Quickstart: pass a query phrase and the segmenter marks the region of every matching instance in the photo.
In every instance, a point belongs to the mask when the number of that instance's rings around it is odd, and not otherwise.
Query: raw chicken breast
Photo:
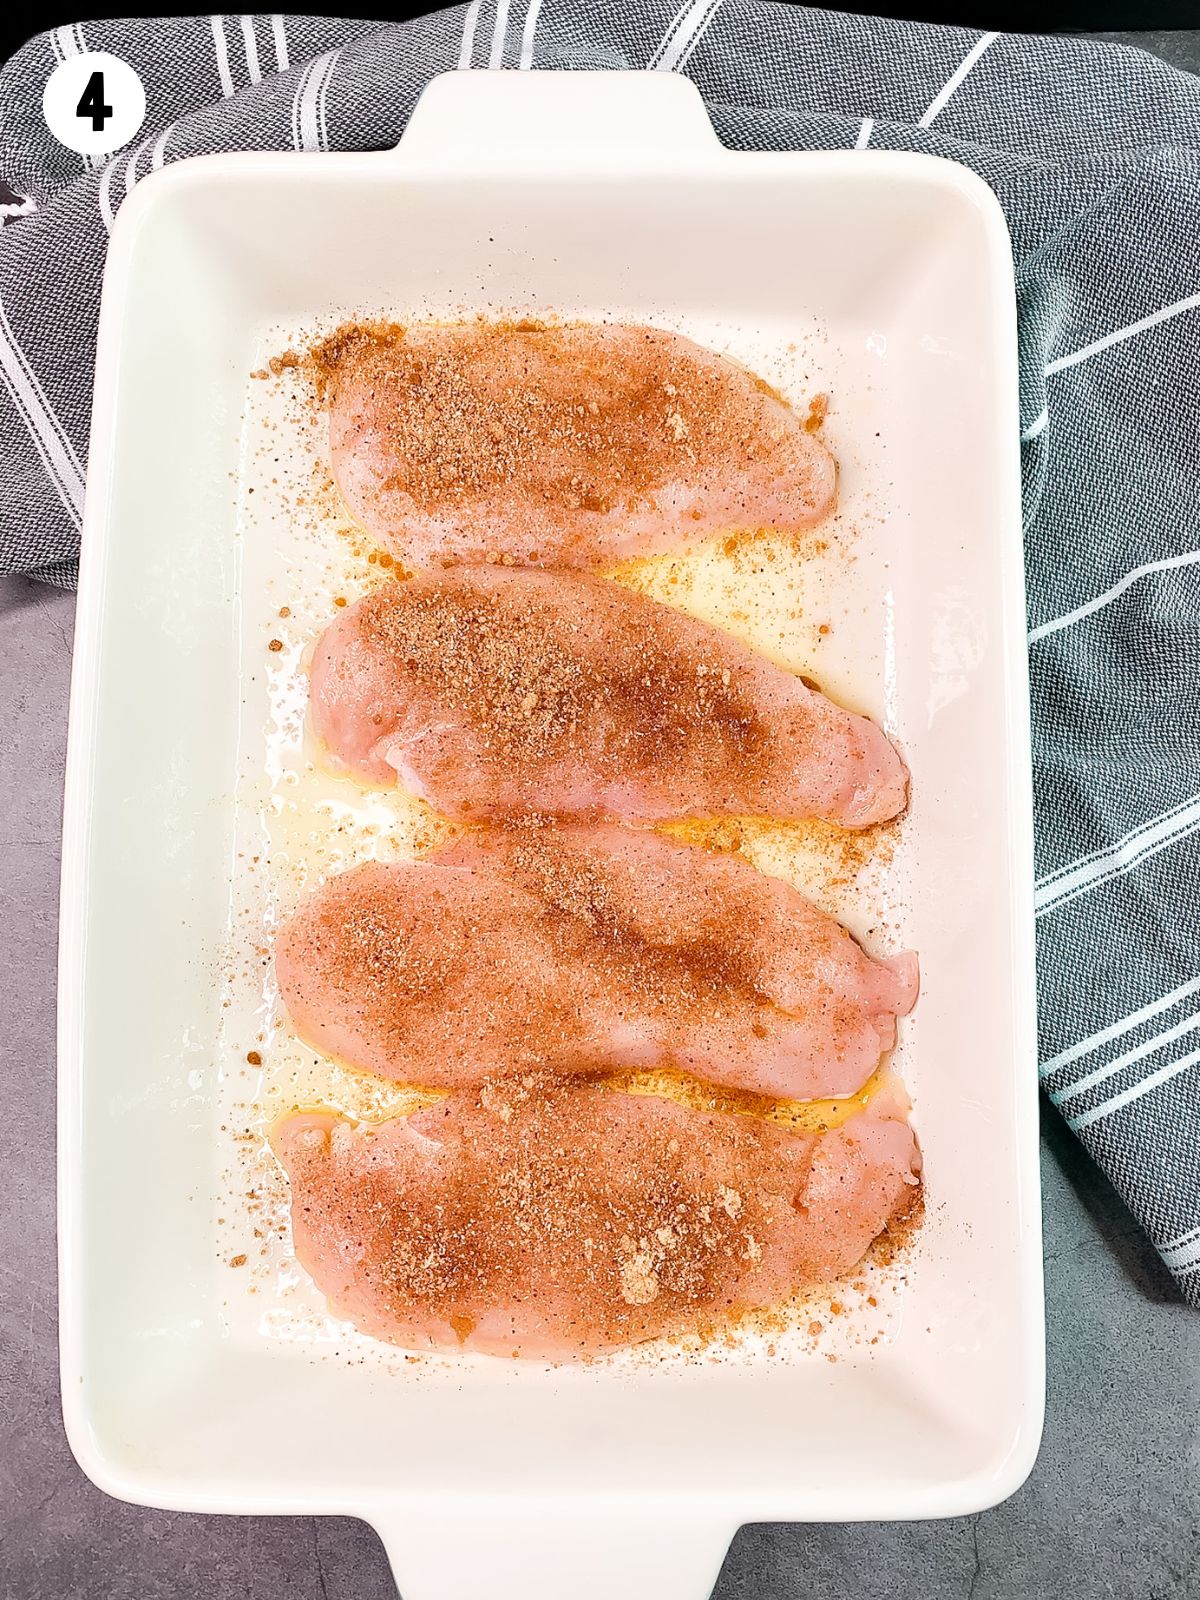
[[[780,1098],[843,1096],[858,1091],[895,1040],[895,1019],[914,1005],[918,981],[915,955],[874,962],[839,925],[780,880],[761,874],[744,860],[614,825],[558,828],[531,824],[469,835],[420,862],[364,865],[329,879],[281,927],[275,948],[280,993],[298,1034],[321,1052],[401,1082],[457,1088],[513,1072],[678,1068],[716,1084]]]
[[[836,493],[835,460],[798,414],[752,374],[680,336],[645,327],[583,325],[560,327],[478,323],[409,328],[350,326],[319,347],[313,357],[329,411],[332,461],[336,482],[355,517],[411,568],[506,558],[520,565],[586,566],[678,548],[725,527],[799,529],[830,512]]]
[[[504,1355],[561,1360],[686,1329],[704,1328],[748,1308],[777,1304],[803,1285],[825,1282],[852,1269],[889,1221],[912,1209],[919,1193],[920,1154],[910,1127],[891,1113],[866,1110],[824,1134],[796,1133],[746,1115],[704,1114],[660,1098],[620,1093],[592,1083],[505,1083],[455,1095],[408,1118],[359,1127],[327,1114],[292,1115],[277,1126],[272,1143],[291,1180],[294,1250],[335,1313],[370,1335],[407,1347],[451,1346]]]
[[[607,580],[576,574],[521,572],[485,566],[384,585],[344,611],[318,641],[311,669],[310,700],[314,730],[340,762],[369,782],[406,784],[449,817],[472,818],[532,811],[654,819],[682,816],[763,815],[795,820],[816,817],[857,829],[893,817],[907,804],[907,770],[887,738],[871,721],[846,711],[719,629]]]

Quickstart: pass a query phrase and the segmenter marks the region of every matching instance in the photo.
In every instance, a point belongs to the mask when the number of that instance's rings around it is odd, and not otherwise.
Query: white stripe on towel
[[[73,25],[62,25],[52,30],[49,35],[51,47],[56,60],[60,64],[68,58],[78,54],[86,53],[87,48],[83,33],[82,24],[77,23]],[[104,158],[84,153],[80,159],[89,171],[98,169]]]
[[[675,36],[657,64],[657,71],[682,71],[723,4],[723,0],[695,0]]]
[[[148,149],[152,141],[152,135],[148,137],[137,145],[129,156],[124,170],[123,181],[124,194],[127,198],[137,183],[137,167],[141,157]]]
[[[1056,1056],[1041,1064],[1040,1071],[1045,1076],[1095,1051],[1123,1034],[1133,1031],[1144,1022],[1200,991],[1200,977],[1184,984],[1083,1040],[1069,1047]]]
[[[1200,827],[1200,795],[1134,830],[1112,845],[1065,867],[1039,881],[1035,888],[1035,914],[1039,916],[1072,900],[1114,877],[1121,875],[1145,857],[1171,845]]]
[[[714,20],[724,4],[724,0],[715,0],[702,25],[693,36],[691,42],[680,59],[678,65],[678,70],[682,71],[689,63],[697,48],[707,34]]]
[[[327,125],[327,96],[342,51],[340,47],[331,52],[327,67],[322,77],[317,104],[317,117],[319,145],[322,150],[328,151],[330,147]]]
[[[313,152],[321,149],[320,102],[323,80],[338,52],[332,50],[309,62],[303,71],[293,99],[291,123],[293,146],[297,151]]]
[[[283,14],[271,14],[271,26],[277,66],[277,70],[282,73],[290,70],[290,62],[285,22]]]
[[[524,25],[518,66],[522,70],[531,70],[535,34],[542,0],[531,0],[527,13]]]
[[[468,69],[473,66],[474,38],[482,0],[472,0],[465,17],[458,63],[459,69]]]
[[[1109,589],[1072,611],[1038,626],[1029,633],[1029,643],[1034,643],[1077,622],[1098,611],[1120,596],[1143,577],[1200,563],[1200,549],[1146,563],[1132,570]]]
[[[1073,1118],[1068,1118],[1069,1125],[1076,1131],[1080,1131],[1136,1101],[1171,1079],[1200,1064],[1200,1048],[1168,1064],[1137,1084],[1131,1086],[1105,1102]]]
[[[497,0],[493,31],[488,63],[489,69],[495,70],[502,67],[507,34],[509,11],[509,0]]]
[[[1042,412],[1029,425],[1021,434],[1022,442],[1028,442],[1039,436],[1048,424],[1048,408],[1043,408]]]
[[[98,200],[101,217],[107,232],[111,233],[115,215],[110,193],[112,178],[120,157],[115,155],[107,162],[101,174],[98,191]]]
[[[863,117],[854,149],[863,150],[867,148],[872,136],[874,125],[874,119],[870,117]]]
[[[228,98],[234,94],[234,86],[229,64],[228,47],[222,15],[212,14],[210,20],[213,38],[214,51],[223,97]]]
[[[982,34],[955,72],[930,104],[919,120],[918,126],[928,128],[960,87],[984,53],[999,36],[996,31]]]
[[[75,528],[81,525],[84,496],[84,474],[70,439],[53,411],[39,382],[26,360],[0,302],[0,374],[16,409],[24,421],[38,455]]]
[[[1161,1033],[1144,1042],[1060,1090],[1050,1090],[1051,1098],[1059,1104],[1078,1097],[1097,1085],[1116,1076],[1127,1067],[1149,1055],[1155,1054],[1188,1033],[1200,1028],[1200,1013],[1194,1013]]]
[[[1200,307],[1200,293],[1196,293],[1111,333],[1076,351],[1053,361],[1046,366],[1045,373],[1047,377],[1072,367],[1107,349],[1168,320]]]
[[[1100,846],[1085,856],[1064,864],[1036,880],[1038,889],[1053,884],[1080,868],[1109,856],[1116,847],[1148,829],[1155,828],[1178,817],[1181,813],[1189,811],[1193,805],[1200,802],[1200,794],[1180,803],[1172,809],[1131,830],[1113,845]]]
[[[648,61],[647,66],[648,71],[656,69],[660,60],[693,0],[682,0],[682,3],[669,24],[666,32]]]
[[[303,68],[293,96],[291,111],[291,134],[293,148],[298,151],[302,149],[299,119],[299,107],[316,64],[314,60],[309,60]]]
[[[1176,1272],[1193,1267],[1200,1263],[1200,1238],[1195,1236],[1198,1230],[1194,1230],[1190,1239],[1186,1236],[1172,1245],[1162,1247],[1160,1252],[1169,1267]]]
[[[151,171],[159,170],[164,166],[168,141],[177,124],[173,122],[165,127],[159,135],[154,145],[151,157]]]
[[[254,17],[243,13],[239,18],[243,40],[248,76],[251,84],[256,85],[262,82],[262,73],[259,60],[254,24]]]

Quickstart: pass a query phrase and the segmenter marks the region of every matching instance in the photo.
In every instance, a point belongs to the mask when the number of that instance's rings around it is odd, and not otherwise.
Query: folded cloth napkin
[[[108,231],[120,202],[149,171],[190,155],[234,149],[361,150],[394,145],[426,81],[450,67],[685,70],[698,84],[722,140],[744,149],[865,148],[922,150],[969,165],[998,193],[1013,235],[1021,333],[1021,412],[1034,730],[1041,1075],[1049,1096],[1128,1201],[1191,1302],[1200,1306],[1200,238],[1200,80],[1127,48],[881,21],[743,0],[477,1],[402,25],[270,15],[89,22],[35,37],[0,73],[0,568],[69,587],[76,577],[97,302]],[[55,143],[41,118],[42,87],[59,60],[83,50],[107,50],[133,63],[147,87],[145,137],[99,166]]]

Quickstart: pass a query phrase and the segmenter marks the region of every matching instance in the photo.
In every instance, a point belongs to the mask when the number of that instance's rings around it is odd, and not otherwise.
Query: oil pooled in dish
[[[424,861],[361,866],[332,878],[305,901],[280,930],[275,951],[280,993],[299,1035],[324,1053],[402,1082],[457,1089],[505,1074],[675,1068],[722,1086],[791,1099],[849,1095],[860,1089],[894,1041],[896,1017],[909,1011],[917,995],[916,957],[873,961],[840,925],[779,879],[761,874],[744,860],[617,825],[552,827],[541,821],[461,837]]]
[[[861,831],[900,815],[908,801],[908,770],[883,732],[724,631],[584,568],[696,546],[718,530],[803,530],[833,509],[838,476],[815,410],[804,420],[753,374],[679,336],[641,327],[478,323],[347,326],[309,353],[327,419],[334,479],[354,515],[413,576],[387,581],[341,612],[314,646],[309,675],[310,725],[337,765],[373,787],[404,786],[467,830],[423,860],[362,865],[328,878],[280,927],[274,953],[280,995],[298,1037],[332,1060],[445,1097],[411,1116],[361,1123],[328,1110],[297,1110],[274,1125],[272,1144],[290,1180],[294,1250],[337,1316],[399,1345],[563,1360],[676,1333],[715,1333],[742,1314],[849,1273],[888,1224],[910,1215],[921,1192],[921,1159],[903,1092],[880,1066],[918,992],[916,956],[873,960],[838,922],[742,858],[695,847],[645,825],[751,817]]]
[[[334,1311],[371,1335],[411,1348],[464,1347],[494,1354],[564,1359],[725,1321],[742,1310],[778,1303],[806,1283],[826,1282],[850,1270],[889,1221],[910,1210],[919,1192],[920,1154],[900,1103],[879,1101],[826,1134],[792,1133],[757,1118],[699,1112],[653,1096],[629,1095],[599,1085],[529,1077],[458,1093],[408,1118],[358,1126],[326,1113],[290,1115],[274,1131],[274,1146],[291,1180],[295,1251]]]
[[[783,820],[822,819],[858,829],[894,817],[907,803],[907,770],[878,726],[845,710],[720,629],[594,575],[463,568],[384,585],[344,611],[319,639],[311,667],[310,703],[314,730],[337,759],[370,783],[404,783],[448,816],[466,820],[531,811],[651,820],[683,816],[770,816]]]
[[[522,565],[590,566],[679,548],[724,527],[802,529],[830,512],[836,495],[836,464],[796,412],[751,373],[679,335],[639,326],[549,325],[479,322],[448,325],[351,325],[315,349],[313,361],[328,408],[332,465],[340,491],[356,518],[409,568],[503,559]]]

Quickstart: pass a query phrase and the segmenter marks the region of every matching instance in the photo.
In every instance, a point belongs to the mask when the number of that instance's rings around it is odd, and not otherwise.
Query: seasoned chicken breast
[[[470,819],[532,811],[648,819],[682,816],[763,815],[795,820],[816,817],[857,829],[890,818],[907,804],[907,770],[877,725],[840,707],[723,631],[609,581],[581,575],[470,567],[386,585],[344,610],[317,643],[311,668],[310,699],[313,729],[338,761],[372,784],[404,783],[450,817]]]
[[[914,1005],[918,981],[915,955],[875,962],[837,923],[780,880],[761,874],[744,860],[619,826],[527,826],[467,836],[419,862],[364,865],[328,880],[282,925],[275,949],[280,995],[300,1036],[321,1052],[398,1081],[460,1089],[502,1074],[674,1067],[720,1085],[781,1098],[840,1096],[857,1092],[894,1041],[896,1019]]]
[[[749,372],[680,336],[645,327],[586,325],[555,327],[475,322],[455,325],[348,327],[314,352],[329,415],[332,464],[338,487],[355,517],[411,568],[506,558],[520,565],[587,566],[673,549],[726,527],[796,529],[828,514],[837,493],[834,459],[797,413]]]
[[[407,1119],[360,1127],[329,1114],[290,1115],[275,1130],[274,1147],[291,1180],[294,1250],[335,1313],[368,1334],[410,1348],[449,1346],[515,1356],[561,1360],[723,1320],[740,1310],[777,1303],[803,1285],[825,1282],[851,1269],[890,1220],[910,1209],[919,1191],[920,1154],[910,1127],[893,1112],[865,1110],[825,1134],[795,1133],[750,1116],[700,1113],[664,1099],[620,1093],[591,1083],[509,1083],[457,1094]]]

